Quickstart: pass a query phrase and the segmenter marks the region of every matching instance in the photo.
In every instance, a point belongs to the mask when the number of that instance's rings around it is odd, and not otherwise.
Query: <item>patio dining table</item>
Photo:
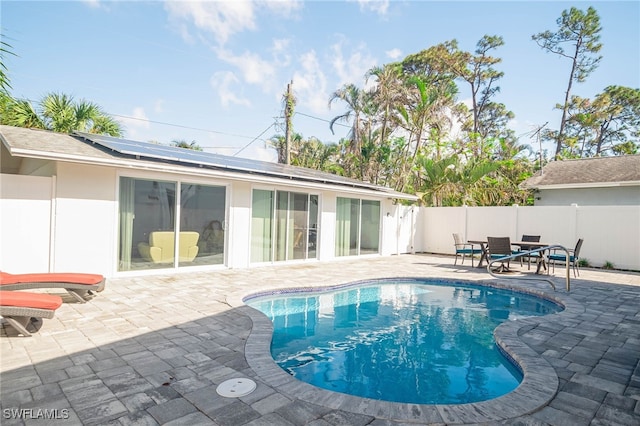
[[[483,261],[489,262],[488,242],[485,240],[468,240],[467,242],[475,246],[479,246],[481,250],[481,256],[479,262],[477,266],[480,268],[484,266]],[[541,248],[549,246],[550,244],[541,242],[519,241],[514,241],[510,243],[512,246],[527,247],[531,249]],[[541,269],[547,270],[546,253],[547,249],[540,252],[540,256],[537,262],[536,270],[536,274],[539,274]]]

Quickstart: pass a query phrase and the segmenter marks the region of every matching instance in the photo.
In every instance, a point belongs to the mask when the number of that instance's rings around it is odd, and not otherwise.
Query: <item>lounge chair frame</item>
[[[0,314],[6,321],[10,325],[20,333],[26,337],[30,337],[32,334],[27,329],[27,327],[30,323],[32,318],[40,318],[49,319],[53,318],[55,314],[54,310],[27,307],[5,306],[0,306]]]

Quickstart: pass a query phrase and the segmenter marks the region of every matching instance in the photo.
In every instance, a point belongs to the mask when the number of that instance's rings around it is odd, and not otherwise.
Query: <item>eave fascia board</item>
[[[326,190],[344,193],[362,195],[383,199],[401,199],[411,201],[417,201],[418,197],[414,195],[401,193],[391,190],[384,190],[383,186],[379,191],[362,187],[316,182],[291,178],[266,176],[257,174],[243,173],[230,170],[220,170],[174,165],[169,165],[142,160],[117,159],[90,157],[67,154],[55,154],[45,151],[14,149],[10,151],[11,155],[54,161],[60,161],[81,164],[160,172],[165,173],[217,178],[222,179],[303,188],[318,190]]]
[[[585,189],[603,187],[619,187],[636,186],[640,186],[640,181],[622,181],[618,182],[599,182],[587,183],[565,184],[544,185],[540,185],[530,186],[526,189],[536,189],[540,190],[555,189]]]

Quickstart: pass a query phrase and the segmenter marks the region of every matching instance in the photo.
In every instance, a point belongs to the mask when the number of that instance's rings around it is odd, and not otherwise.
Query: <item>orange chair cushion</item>
[[[78,273],[42,273],[20,274],[12,274],[4,272],[0,272],[0,285],[5,284],[9,284],[41,282],[61,282],[77,284],[95,285],[98,284],[104,280],[103,276],[98,274]]]
[[[62,304],[62,298],[58,296],[54,295],[15,291],[0,291],[0,306],[7,306],[53,310],[58,309]]]

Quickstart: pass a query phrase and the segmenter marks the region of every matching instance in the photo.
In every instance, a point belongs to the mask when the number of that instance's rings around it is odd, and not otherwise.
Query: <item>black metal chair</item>
[[[512,251],[510,239],[509,237],[487,237],[488,247],[488,259],[491,263],[492,260],[498,260],[512,255]],[[494,272],[510,272],[509,267],[510,259],[506,259],[501,263],[500,267],[494,270]]]
[[[528,254],[524,254],[518,258],[522,267],[523,263],[523,258],[527,258],[528,264],[528,270],[530,270],[531,264],[531,259],[532,257],[537,259],[541,258],[539,253],[530,253]],[[521,241],[526,242],[540,242],[541,235],[529,235],[523,234]],[[535,247],[524,245],[520,245],[519,249],[514,251],[513,254],[519,254],[517,253],[533,250]]]
[[[578,267],[579,259],[579,254],[584,240],[579,238],[574,249],[569,249],[569,262],[570,266],[573,270],[575,277],[579,276],[579,271]],[[553,271],[555,274],[555,261],[566,262],[566,255],[564,251],[558,252],[554,251],[553,253],[548,256],[549,263],[553,264]]]
[[[474,266],[473,258],[474,254],[481,254],[482,250],[480,249],[475,249],[473,244],[463,241],[462,237],[457,233],[453,233],[454,242],[455,246],[456,254],[454,262],[454,265],[456,265],[458,256],[461,256],[462,258],[461,264],[464,264],[465,255],[469,255],[471,257],[472,267]]]

